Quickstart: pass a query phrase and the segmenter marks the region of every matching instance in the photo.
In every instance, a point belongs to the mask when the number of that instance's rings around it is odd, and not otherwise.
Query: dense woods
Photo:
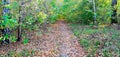
[[[29,42],[29,37],[27,32],[42,31],[47,31],[50,24],[55,24],[57,21],[62,20],[68,24],[69,24],[73,33],[79,40],[80,46],[81,44],[86,51],[88,57],[96,57],[100,56],[105,57],[120,57],[120,42],[119,44],[120,38],[120,0],[0,0],[0,44],[1,42],[0,46],[12,44],[10,43],[23,42],[24,46],[25,45]]]

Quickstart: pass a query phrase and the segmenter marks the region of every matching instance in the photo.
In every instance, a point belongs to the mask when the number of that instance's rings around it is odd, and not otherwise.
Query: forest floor
[[[80,46],[78,39],[79,38],[76,38],[71,30],[71,29],[66,22],[62,21],[59,21],[54,24],[52,24],[48,27],[48,31],[43,34],[42,35],[40,30],[39,30],[35,32],[36,31],[32,32],[29,32],[28,34],[30,38],[29,43],[27,45],[23,45],[21,42],[15,43],[10,44],[5,46],[0,46],[0,55],[7,54],[6,56],[11,56],[9,55],[14,54],[14,56],[19,56],[17,55],[21,56],[22,55],[23,57],[25,56],[29,56],[34,57],[32,56],[41,57],[86,57],[86,53],[84,49]]]

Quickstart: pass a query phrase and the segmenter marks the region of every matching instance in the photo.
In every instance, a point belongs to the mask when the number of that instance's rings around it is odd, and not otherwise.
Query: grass
[[[116,57],[114,56],[120,57],[120,31],[118,30],[116,30],[110,27],[109,28],[105,27],[96,29],[94,29],[91,27],[86,25],[72,24],[70,25],[75,36],[77,36],[79,38],[79,42],[85,49],[88,53],[88,57],[96,57],[100,56],[105,57]]]

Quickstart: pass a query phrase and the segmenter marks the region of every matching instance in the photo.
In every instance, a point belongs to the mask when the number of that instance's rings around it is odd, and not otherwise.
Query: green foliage
[[[94,19],[93,4],[92,0],[35,0],[30,0],[32,1],[28,3],[25,1],[29,1],[27,0],[22,1],[27,3],[26,4],[22,5],[18,2],[23,2],[20,0],[16,0],[7,5],[3,5],[2,1],[1,3],[0,1],[0,29],[8,28],[11,30],[15,30],[20,26],[22,27],[22,31],[28,30],[32,30],[41,27],[41,25],[48,22],[50,23],[54,23],[58,20],[61,19],[65,19],[65,21],[72,23],[78,23],[85,24],[89,24],[90,27],[77,27],[80,25],[74,25],[72,26],[74,35],[76,35],[79,39],[80,37],[80,43],[89,53],[88,57],[95,56],[96,53],[102,53],[103,55],[101,56],[106,57],[114,56],[114,54],[118,56],[119,57],[120,55],[120,43],[119,37],[120,39],[120,33],[116,30],[108,28],[98,29],[94,29],[92,28],[94,24],[93,25]],[[111,4],[111,0],[95,0],[96,13],[95,14],[97,20],[96,20],[98,25],[103,24],[110,24],[111,20],[112,9]],[[0,37],[0,41],[7,39],[8,39],[12,42],[16,42],[17,38],[16,35],[17,31],[14,32],[16,33],[11,33],[11,35],[5,35]],[[118,22],[120,23],[120,1],[118,1],[118,3],[116,7],[117,9]],[[7,15],[2,16],[2,9],[3,7],[11,9],[10,10],[10,14],[5,14]],[[29,40],[27,37],[23,37],[23,41],[22,41],[24,45],[28,44]],[[22,55],[23,56],[30,56],[29,51],[25,50],[21,53]],[[14,53],[15,52],[10,52],[11,56],[9,57],[13,57]],[[17,22],[20,21],[20,23]]]
[[[98,29],[92,29],[86,28],[85,30],[84,28],[83,34],[93,34],[99,31]]]
[[[111,18],[112,12],[111,8],[112,10],[111,4],[111,0],[105,0],[107,1],[103,0],[98,0],[96,5],[97,7],[97,20],[98,24],[110,24],[111,22]]]
[[[6,15],[2,17],[4,18],[2,19],[6,19],[4,20],[2,20],[0,27],[4,28],[3,27],[3,26],[7,28],[10,28],[11,29],[16,27],[17,25],[17,20],[15,19],[10,19],[9,20],[10,16]]]
[[[120,53],[120,45],[119,40],[120,42],[119,37],[120,39],[120,34],[119,30],[115,30],[115,29],[109,27],[109,28],[104,27],[104,28],[93,29],[93,28],[86,25],[73,24],[71,25],[72,27],[73,32],[79,39],[79,43],[85,48],[88,53],[88,57],[96,57],[96,54],[103,54],[99,56],[104,57],[109,57],[113,56],[111,57],[118,56],[119,57],[120,55],[119,51]]]
[[[39,12],[38,16],[38,20],[40,24],[44,23],[44,21],[47,17],[47,15],[45,13],[41,12]]]
[[[19,52],[14,51],[10,51],[6,54],[4,55],[0,55],[0,57],[27,57],[25,56],[29,57],[33,57],[35,53],[35,51],[34,50],[30,50],[24,49],[24,50],[18,53]]]
[[[55,15],[51,15],[49,21],[51,23],[55,23],[57,20],[57,15],[53,14]]]
[[[117,12],[118,22],[120,25],[120,1],[118,0],[117,8]]]
[[[23,1],[18,0],[20,1],[18,2],[19,1],[12,1],[10,4],[4,5],[1,3],[0,4],[1,5],[0,10],[0,17],[1,17],[0,20],[0,29],[9,28],[11,30],[15,30],[19,27],[17,26],[21,26],[22,27],[22,31],[25,31],[25,29],[28,30],[33,30],[40,27],[40,25],[44,23],[48,16],[47,12],[46,14],[45,12],[46,12],[44,4],[43,6],[44,2],[45,1],[39,0],[40,2],[35,1],[31,0],[32,1],[28,3],[28,2],[26,2],[27,0]],[[3,16],[1,16],[1,15],[1,11],[3,7],[10,9],[10,13]],[[15,36],[11,37],[11,35],[8,37],[6,38],[9,38],[11,42],[17,42],[15,41],[17,37]],[[26,39],[24,39],[23,42],[25,44],[29,41]],[[26,6],[24,6],[19,3],[20,2],[25,2],[27,3],[23,4]],[[12,31],[11,34],[17,35],[15,33],[17,33],[17,31],[14,31],[14,33]],[[4,37],[3,35],[0,39],[1,40],[2,40],[7,36]],[[40,7],[35,5],[42,5]],[[20,22],[20,23],[17,22],[21,21]]]
[[[30,55],[28,50],[23,50],[21,54],[23,56],[29,56]]]
[[[16,15],[17,11],[15,11],[19,9],[17,9],[19,5],[18,4],[15,0],[14,2],[11,2],[11,3],[7,5],[3,5],[3,3],[1,3],[0,12],[0,29],[10,28],[8,29],[13,30],[15,30],[17,28],[18,24],[17,13]],[[4,35],[3,37],[3,34],[0,38],[0,41],[7,39],[9,39],[11,43],[12,42],[16,42],[17,36],[16,38],[13,34],[12,36],[12,32],[10,35]],[[7,8],[11,10],[15,10],[13,15],[13,12],[8,13],[10,14],[2,15],[1,11],[2,12],[3,7]]]
[[[69,0],[64,0],[64,2],[61,2],[61,5],[56,4],[55,1],[51,3],[51,4],[54,9],[53,10],[53,16],[54,16],[54,14],[58,16],[57,17],[53,17],[52,18],[51,20],[60,19],[59,15],[60,16],[64,19],[69,22],[76,23],[91,24],[93,24],[94,18],[93,6],[93,2],[89,0],[78,0],[80,1],[71,0],[67,1]],[[111,9],[111,1],[109,0],[103,1],[105,0],[99,0],[97,1],[96,2],[96,6],[95,4],[96,8],[96,12],[97,20],[96,19],[98,25],[99,24],[110,24],[111,20],[112,9],[111,11],[112,7]]]
[[[9,51],[8,54],[10,55],[4,55],[7,56],[13,57],[13,56],[15,53],[15,51]]]
[[[3,39],[2,35],[0,38],[0,41],[4,40]]]
[[[0,41],[7,39],[9,39],[11,43],[12,42],[16,42],[17,39],[16,36],[12,35],[5,35],[0,37]]]
[[[28,38],[24,38],[23,41],[22,41],[24,45],[28,44],[29,40]]]
[[[20,1],[14,1],[7,5],[3,5],[2,1],[1,3],[0,1],[0,14],[3,7],[8,8],[9,8],[11,12],[9,13],[11,14],[7,14],[3,16],[0,16],[0,29],[9,28],[11,30],[15,30],[19,27],[17,26],[21,26],[24,32],[24,28],[26,30],[32,30],[40,27],[43,23],[47,22],[51,23],[55,23],[58,19],[64,19],[69,22],[74,23],[79,23],[88,24],[92,27],[93,26],[94,16],[93,8],[93,4],[92,0],[44,0],[46,1],[42,0],[36,0],[38,1],[30,0],[32,1],[28,3],[24,5],[24,6],[19,3],[20,2],[22,1],[18,0]],[[96,0],[96,9],[97,23],[100,24],[107,24],[105,23],[109,24],[111,22],[110,18],[111,19],[112,10],[111,5],[111,0]],[[79,29],[75,29],[74,32],[75,35],[80,37],[80,34],[86,34],[91,35],[99,32],[100,31],[104,31],[100,29],[92,29],[86,28],[84,29],[83,29],[79,31],[77,30]],[[5,35],[5,37],[0,37],[0,40],[2,40],[6,38],[8,38],[10,37],[11,42],[15,42],[17,37],[13,36],[15,35],[9,36]],[[111,36],[113,39],[118,37],[119,34],[114,34]],[[120,11],[119,5],[120,7],[119,3],[117,6],[118,12],[118,18],[119,16]],[[29,40],[25,38],[23,41],[23,42],[25,45],[28,41]],[[81,42],[86,43],[85,46],[87,46],[87,40],[83,39],[85,40],[81,40]],[[97,46],[99,45],[99,41],[96,40],[95,45]],[[19,24],[18,22],[19,18],[21,22]],[[24,1],[23,2],[24,2],[28,1],[26,0]],[[106,33],[106,29],[104,32]],[[120,2],[119,0],[118,2]],[[1,13],[0,15],[2,15]],[[119,21],[119,18],[118,19]]]
[[[17,40],[18,39],[14,36],[12,36],[9,38],[11,42],[16,42]]]
[[[80,42],[81,45],[85,47],[88,47],[90,43],[89,42],[89,41],[85,39],[81,39]]]

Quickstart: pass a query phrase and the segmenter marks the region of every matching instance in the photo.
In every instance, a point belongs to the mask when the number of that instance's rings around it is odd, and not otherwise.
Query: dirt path
[[[70,29],[64,21],[59,21],[54,24],[50,25],[49,30],[50,31],[44,34],[45,35],[41,35],[33,36],[31,34],[30,42],[29,44],[25,46],[20,43],[17,45],[11,44],[7,46],[1,47],[0,52],[0,53],[4,52],[3,53],[7,51],[14,50],[18,52],[19,52],[24,49],[26,49],[31,50],[29,49],[34,50],[36,51],[34,55],[34,56],[41,57],[86,57],[85,54],[84,50],[83,49],[79,44],[77,39],[72,33]],[[32,33],[35,35],[36,35],[36,34]],[[36,33],[38,34],[40,33]]]

